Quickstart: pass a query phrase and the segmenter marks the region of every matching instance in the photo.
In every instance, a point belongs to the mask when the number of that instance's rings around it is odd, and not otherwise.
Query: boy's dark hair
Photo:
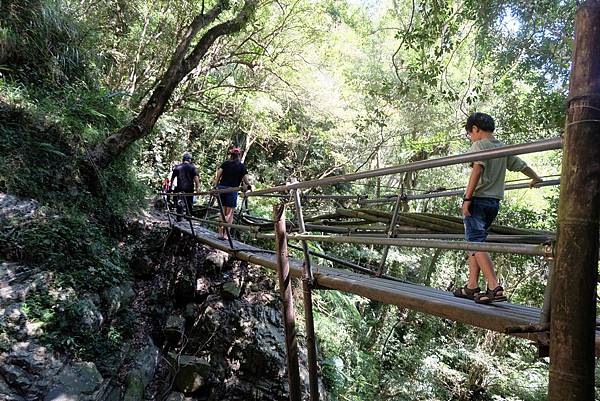
[[[466,131],[470,132],[473,126],[477,126],[481,130],[490,132],[494,132],[495,128],[495,124],[494,120],[490,115],[483,113],[479,112],[475,112],[469,116],[465,125]]]

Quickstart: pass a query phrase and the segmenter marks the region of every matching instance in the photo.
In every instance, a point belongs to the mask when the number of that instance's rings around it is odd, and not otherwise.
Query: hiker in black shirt
[[[234,147],[229,150],[230,158],[221,165],[217,171],[214,183],[218,189],[223,189],[233,187],[239,187],[243,181],[245,190],[250,190],[251,188],[249,181],[247,169],[240,159],[240,155],[241,151],[239,147]],[[234,192],[224,193],[219,194],[220,199],[224,209],[225,220],[228,224],[233,222],[234,211],[237,205],[238,191]],[[223,227],[219,227],[219,239],[226,239],[225,235],[226,231]]]
[[[197,168],[191,163],[192,157],[189,153],[184,153],[182,160],[182,163],[173,168],[171,179],[171,184],[177,177],[177,183],[174,192],[187,193],[191,193],[199,190],[200,185]],[[185,213],[191,215],[193,202],[193,195],[180,196],[185,203],[185,211],[184,206],[177,202],[177,213],[180,215]],[[181,221],[182,217],[177,215],[177,221]]]

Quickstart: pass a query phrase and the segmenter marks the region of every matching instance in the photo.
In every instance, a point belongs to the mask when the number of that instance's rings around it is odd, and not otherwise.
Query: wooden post
[[[292,293],[291,281],[292,277],[289,269],[289,262],[287,244],[286,226],[284,213],[285,205],[273,205],[273,212],[275,224],[277,271],[283,310],[284,328],[285,335],[289,386],[289,395],[290,401],[301,401],[302,397],[300,385],[298,350],[296,337],[295,318],[295,314]]]
[[[397,221],[400,210],[400,206],[405,196],[404,191],[404,187],[401,183],[400,193],[399,191],[393,210],[387,235],[389,238],[393,238],[395,236],[396,228]],[[376,276],[380,277],[381,275],[386,273],[385,267],[389,250],[389,246],[385,246],[383,250],[382,259],[381,258],[379,269]]]
[[[169,220],[169,226],[172,226],[173,224],[171,213],[169,205],[169,200],[168,195],[165,194],[164,197],[165,204],[167,212],[168,222]]]
[[[540,325],[550,325],[551,317],[551,304],[553,276],[555,262],[553,257],[549,256],[545,258],[548,264],[548,272],[546,288],[545,287],[543,304],[540,316]],[[538,341],[538,357],[549,357],[549,336],[544,339],[545,346],[542,341]]]
[[[310,257],[310,253],[307,241],[302,241],[302,245],[304,256],[303,272],[302,277],[303,303],[305,316],[306,336],[306,344],[308,360],[310,401],[319,401],[318,376],[316,342],[316,338],[314,330],[313,304],[312,301],[312,287],[314,279],[311,266]],[[293,190],[293,194],[295,203],[297,223],[299,227],[300,233],[306,233],[300,196],[300,190]]]
[[[594,400],[596,289],[597,282],[600,205],[600,0],[588,0],[578,7],[575,25],[575,36],[570,83],[563,157],[558,223],[558,237],[551,303],[549,401],[573,401]]]

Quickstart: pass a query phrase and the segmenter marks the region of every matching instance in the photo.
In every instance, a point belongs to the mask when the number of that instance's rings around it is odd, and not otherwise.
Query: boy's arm
[[[530,183],[529,184],[529,188],[533,187],[537,184],[543,181],[542,178],[539,177],[535,171],[528,166],[526,166],[521,172],[531,179]]]
[[[475,163],[473,164],[471,174],[465,191],[463,203],[462,207],[464,216],[470,216],[470,212],[469,209],[471,202],[472,197],[478,182],[479,182],[481,175],[483,171],[483,165]]]
[[[196,175],[194,177],[194,182],[195,192],[199,192],[200,190],[200,184],[199,177],[200,176]]]

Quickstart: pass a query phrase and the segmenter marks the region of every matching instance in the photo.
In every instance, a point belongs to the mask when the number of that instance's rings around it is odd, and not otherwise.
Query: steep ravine
[[[88,308],[74,324],[88,325],[92,328],[116,322],[128,328],[119,351],[97,360],[88,360],[51,351],[42,340],[43,328],[27,316],[25,301],[37,293],[56,290],[52,274],[8,261],[3,261],[0,273],[0,326],[4,335],[0,350],[0,401],[119,400],[288,400],[287,381],[282,320],[275,276],[262,268],[231,259],[226,254],[202,246],[177,231],[170,231],[160,219],[146,215],[128,222],[128,233],[122,246],[133,246],[130,268],[132,280],[107,289],[100,294],[75,294]],[[2,210],[27,214],[21,201],[2,195]],[[301,356],[303,382],[307,380],[305,357]],[[28,208],[36,208],[35,203],[30,202]]]

